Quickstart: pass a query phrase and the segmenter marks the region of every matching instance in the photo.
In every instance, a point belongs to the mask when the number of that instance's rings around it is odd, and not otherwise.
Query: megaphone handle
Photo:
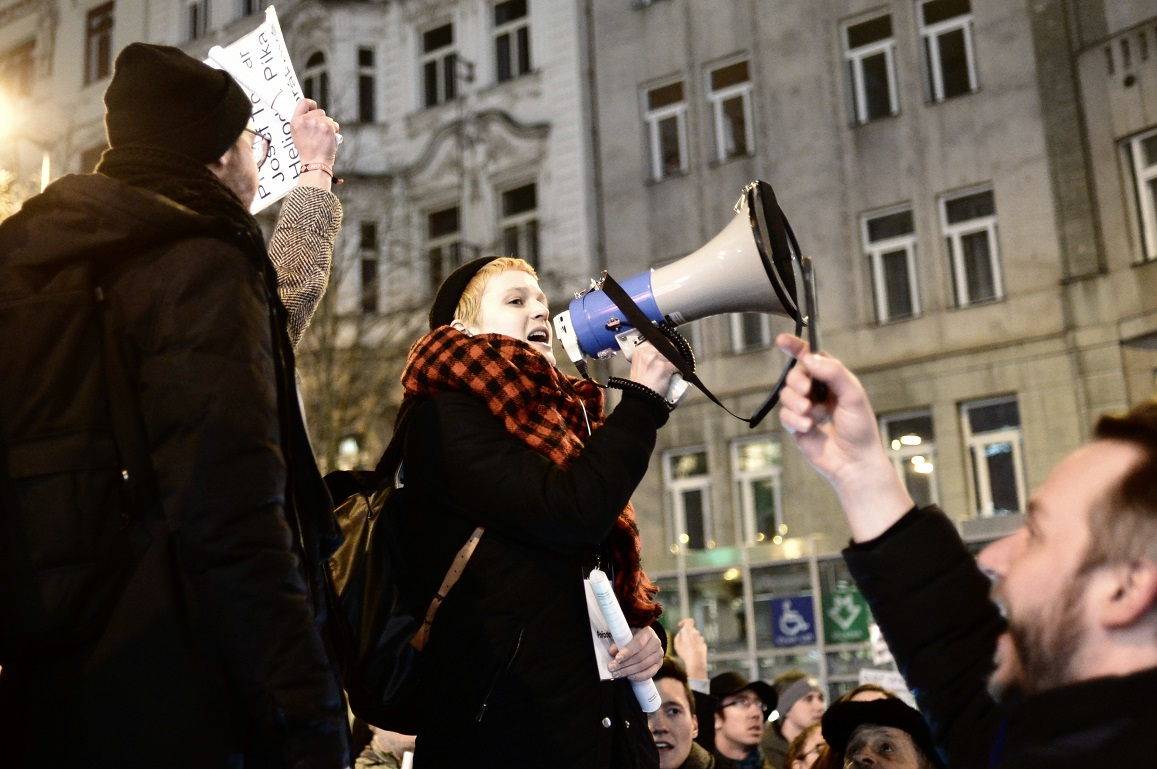
[[[645,337],[636,329],[630,329],[615,336],[624,356],[629,362],[632,358],[635,346],[645,341]],[[690,385],[680,373],[676,373],[671,376],[665,397],[669,404],[676,404],[686,392]]]

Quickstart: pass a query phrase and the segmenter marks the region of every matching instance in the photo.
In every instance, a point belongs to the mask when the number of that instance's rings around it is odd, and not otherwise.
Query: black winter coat
[[[478,524],[486,526],[478,547],[435,618],[423,665],[421,715],[415,758],[416,769],[454,766],[599,769],[610,767],[657,767],[658,756],[644,716],[627,681],[598,681],[583,580],[598,562],[601,544],[647,469],[657,430],[668,418],[663,406],[628,392],[565,471],[512,435],[478,398],[464,393],[448,392],[433,396],[416,410],[408,431],[403,465],[410,498],[402,530],[405,547],[415,555],[421,595],[431,596],[440,583],[453,556]]]
[[[329,500],[309,450],[294,383],[292,354],[268,259],[259,238],[102,175],[64,177],[0,227],[0,250],[6,260],[49,261],[78,253],[116,254],[114,273],[104,288],[113,314],[122,329],[159,489],[157,509],[143,521],[144,555],[126,577],[111,622],[92,647],[5,668],[0,676],[0,739],[24,738],[34,751],[29,763],[43,767],[64,739],[86,765],[119,767],[344,766],[346,724],[341,694],[322,641],[313,591],[319,574],[314,569],[334,533]],[[44,529],[34,536],[82,536],[80,532]]]
[[[912,511],[875,541],[851,545],[844,557],[869,605],[951,769],[1087,769],[1091,767],[1141,767],[1154,765],[1152,741],[1157,725],[1157,669],[1126,676],[1094,679],[1039,694],[1014,705],[999,705],[985,689],[998,638],[1005,625],[989,596],[990,584],[963,545],[952,523],[936,508]]]

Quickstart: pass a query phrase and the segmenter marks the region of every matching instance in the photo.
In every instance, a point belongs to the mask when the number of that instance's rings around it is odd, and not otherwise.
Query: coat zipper
[[[488,703],[498,683],[505,673],[509,671],[520,649],[521,642],[525,629],[523,627],[519,632],[512,652],[506,664],[497,671],[478,712],[476,716],[476,722],[480,723],[483,720]]]

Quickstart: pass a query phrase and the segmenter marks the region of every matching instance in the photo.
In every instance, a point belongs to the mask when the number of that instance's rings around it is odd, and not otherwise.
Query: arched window
[[[329,107],[328,98],[328,75],[326,69],[326,58],[323,52],[318,51],[310,55],[307,60],[302,80],[303,97],[312,99],[317,102],[319,107],[328,111]]]

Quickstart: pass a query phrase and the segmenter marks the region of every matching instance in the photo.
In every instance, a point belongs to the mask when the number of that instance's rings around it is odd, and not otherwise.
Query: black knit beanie
[[[160,148],[189,157],[200,163],[208,163],[223,156],[247,125],[252,113],[252,101],[231,76],[196,59],[175,47],[133,42],[117,58],[112,79],[104,95],[106,131],[110,147],[137,146]]]
[[[443,282],[437,292],[429,314],[429,326],[432,331],[441,326],[450,324],[455,319],[455,312],[463,293],[471,281],[483,267],[498,258],[497,256],[488,256],[475,259],[462,265],[453,271]]]

